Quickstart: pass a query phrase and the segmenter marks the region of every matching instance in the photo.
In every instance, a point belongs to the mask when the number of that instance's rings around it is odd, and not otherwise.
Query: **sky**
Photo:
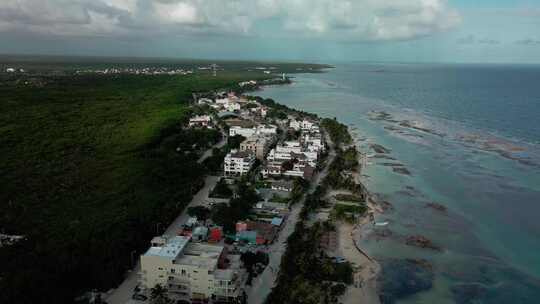
[[[254,0],[0,0],[0,54],[11,54],[118,56],[263,60],[296,60],[322,62],[366,61],[476,63],[540,63],[540,0]]]

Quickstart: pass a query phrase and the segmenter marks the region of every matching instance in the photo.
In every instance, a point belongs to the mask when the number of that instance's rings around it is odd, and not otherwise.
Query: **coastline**
[[[363,234],[363,230],[367,225],[375,223],[373,219],[376,214],[380,214],[384,212],[381,208],[376,205],[366,188],[366,205],[368,209],[362,217],[354,225],[340,220],[337,225],[339,244],[339,251],[349,262],[353,264],[355,270],[353,284],[347,288],[346,292],[342,299],[345,304],[365,303],[370,304],[377,304],[381,303],[379,297],[377,286],[377,279],[381,272],[381,266],[374,258],[370,257],[358,243]],[[353,174],[355,181],[363,186],[363,184],[359,181],[363,167],[361,151],[358,158],[359,162],[359,170]],[[355,139],[353,145],[358,146],[359,142]]]
[[[347,286],[344,294],[339,298],[341,303],[348,304],[364,303],[371,304],[381,304],[377,284],[377,280],[381,272],[381,265],[364,251],[358,243],[358,241],[363,235],[363,229],[368,225],[374,223],[374,215],[383,213],[384,211],[370,196],[364,185],[360,180],[362,170],[365,163],[363,158],[367,151],[358,151],[357,158],[358,164],[356,170],[352,171],[352,176],[355,183],[364,189],[366,211],[354,224],[341,220],[335,220],[335,224],[337,235],[337,247],[335,251],[336,256],[344,257],[351,265],[353,269],[353,273],[352,284]],[[346,131],[353,141],[349,144],[341,148],[359,147],[360,143],[354,135],[348,125]],[[335,194],[341,193],[352,194],[352,191],[341,189],[328,189],[328,193],[324,197],[332,201],[331,197]],[[330,210],[326,209],[316,212],[318,218],[328,218]],[[331,136],[326,136],[329,145],[336,145],[331,140]],[[292,109],[311,114],[303,109]],[[262,86],[257,89],[263,89],[267,86]]]

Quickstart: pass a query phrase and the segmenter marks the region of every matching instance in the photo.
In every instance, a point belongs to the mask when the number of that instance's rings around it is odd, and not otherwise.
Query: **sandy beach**
[[[379,264],[368,256],[363,253],[356,243],[361,234],[361,230],[364,225],[369,225],[370,221],[368,216],[362,218],[361,222],[355,225],[343,222],[339,222],[337,226],[338,234],[338,252],[352,264],[355,270],[354,277],[354,282],[347,290],[342,300],[344,304],[369,303],[380,303],[378,298],[376,282],[377,276],[380,270]]]
[[[380,303],[377,291],[377,279],[380,269],[380,265],[365,252],[356,242],[361,238],[363,226],[371,225],[372,214],[383,213],[382,208],[374,203],[369,197],[366,203],[369,209],[366,213],[355,225],[341,221],[337,223],[338,239],[338,253],[345,258],[352,264],[355,271],[353,284],[348,287],[346,292],[342,299],[344,304],[358,304],[356,303],[376,304]],[[356,182],[360,183],[361,168],[353,174]],[[360,168],[364,163],[362,157],[359,156]],[[360,145],[355,139],[355,146]]]

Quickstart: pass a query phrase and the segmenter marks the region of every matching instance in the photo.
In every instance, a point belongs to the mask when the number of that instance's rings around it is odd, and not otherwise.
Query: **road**
[[[286,249],[286,242],[288,238],[294,231],[299,218],[299,215],[306,197],[305,194],[301,201],[294,205],[281,232],[277,241],[272,244],[267,252],[269,253],[269,263],[263,272],[263,273],[253,280],[252,285],[247,291],[248,299],[248,304],[262,304],[270,293],[275,284],[280,267],[282,257]],[[329,153],[326,164],[323,170],[318,173],[308,189],[308,193],[312,194],[320,183],[328,173],[329,164],[332,163],[336,155],[332,145],[330,139],[326,138],[331,147]]]
[[[120,286],[104,295],[104,299],[110,304],[142,303],[137,301],[132,300],[133,290],[137,286],[139,277],[138,274],[140,271],[140,264],[137,257],[137,263],[134,269],[128,272],[127,276]],[[196,193],[189,204],[183,211],[169,226],[163,235],[176,235],[178,228],[182,226],[188,219],[187,210],[190,207],[202,205],[207,201],[209,192],[216,184],[220,177],[212,176],[206,176],[203,188]],[[221,148],[227,143],[227,137],[223,136],[222,140],[204,152],[202,156],[199,158],[198,163],[202,163],[208,157],[212,156],[212,148]]]

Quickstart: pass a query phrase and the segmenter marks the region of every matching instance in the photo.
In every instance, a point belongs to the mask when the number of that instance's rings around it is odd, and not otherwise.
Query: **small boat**
[[[375,226],[386,226],[390,223],[387,221],[383,222],[377,222],[376,221]]]

